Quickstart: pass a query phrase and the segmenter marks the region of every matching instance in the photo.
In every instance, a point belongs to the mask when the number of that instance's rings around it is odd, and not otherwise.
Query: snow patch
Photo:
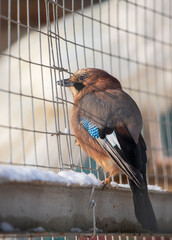
[[[0,165],[0,182],[8,181],[12,181],[29,182],[34,181],[51,182],[60,183],[64,184],[68,186],[72,185],[89,186],[91,185],[100,186],[102,185],[102,181],[98,180],[92,173],[88,174],[72,171],[74,170],[62,171],[58,172],[60,173],[55,173],[51,171],[45,171],[35,168],[31,167],[13,166],[6,166],[2,165],[1,167]],[[111,182],[111,186],[115,188],[123,188],[128,189],[130,188],[129,184],[119,184],[115,182]],[[161,192],[166,191],[160,187],[161,186],[153,185],[148,185],[148,189],[154,191],[159,191]]]
[[[0,230],[3,232],[18,232],[21,230],[18,228],[14,228],[10,223],[6,222],[1,222],[0,225]]]
[[[3,232],[19,232],[21,231],[20,228],[16,228],[9,223],[7,222],[0,222],[0,230]],[[29,232],[45,232],[45,229],[42,227],[41,226],[34,228],[26,230]]]
[[[115,188],[119,188],[119,184],[116,182],[111,182],[111,184],[110,185]]]
[[[96,233],[103,233],[103,230],[98,228],[96,228]],[[86,232],[90,233],[94,232],[94,228],[91,228]]]
[[[68,134],[69,132],[69,131],[66,127],[64,130],[64,133]]]
[[[6,181],[13,181],[28,182],[35,181],[52,182],[56,182],[60,183],[65,184],[69,186],[72,184],[76,185],[87,186],[92,185],[99,186],[103,183],[99,180],[92,174],[88,174],[76,172],[72,170],[66,171],[62,171],[58,173],[57,174],[51,171],[43,171],[39,169],[30,167],[2,166],[0,166],[0,180],[1,182]]]
[[[70,232],[75,233],[79,233],[84,232],[89,233],[93,233],[94,229],[95,228],[90,228],[89,230],[85,231],[84,231],[81,229],[77,227],[76,228],[72,228],[71,227]],[[96,233],[103,233],[103,230],[98,228],[96,228]]]
[[[148,185],[148,189],[152,191],[156,191],[165,192],[166,190],[161,188],[160,186],[156,185]]]
[[[129,184],[119,184],[115,182],[111,182],[111,186],[115,188],[121,188],[130,189],[130,188]],[[167,190],[162,189],[160,186],[156,185],[148,185],[148,190],[155,191],[163,192]]]
[[[75,233],[79,233],[83,232],[82,229],[78,228],[72,228],[71,227],[70,232]]]
[[[42,227],[41,226],[27,230],[30,232],[45,232],[45,229]]]

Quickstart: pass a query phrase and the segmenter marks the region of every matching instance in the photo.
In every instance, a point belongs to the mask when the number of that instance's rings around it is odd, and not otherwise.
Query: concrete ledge
[[[16,182],[6,182],[0,184],[0,221],[5,221],[11,223],[15,228],[19,228],[24,231],[40,226],[44,227],[45,231],[66,232],[70,232],[71,228],[79,228],[85,231],[93,227],[92,210],[88,208],[88,204],[92,187],[71,186],[69,187],[52,183],[30,182],[26,183]],[[107,189],[103,191],[99,188],[96,188],[93,197],[96,202],[96,226],[106,232],[141,232],[142,230],[135,217],[134,213],[132,197],[130,190],[124,189]],[[172,193],[164,192],[150,192],[151,199],[155,212],[158,221],[159,231],[165,233],[172,233]]]

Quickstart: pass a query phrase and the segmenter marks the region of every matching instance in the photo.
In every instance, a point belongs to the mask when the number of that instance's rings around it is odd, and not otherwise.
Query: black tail
[[[139,221],[143,228],[149,230],[153,232],[157,232],[158,230],[157,224],[154,212],[148,195],[146,176],[146,165],[147,161],[146,150],[146,145],[143,138],[141,134],[140,134],[138,143],[136,144],[127,130],[127,135],[125,135],[116,130],[116,134],[122,150],[126,159],[125,159],[132,167],[136,169],[135,174],[140,183],[140,188],[133,182],[131,178],[129,180],[130,185],[133,195],[135,214],[138,221]]]
[[[132,191],[134,204],[135,213],[136,217],[144,229],[145,229],[149,230],[153,232],[157,232],[158,230],[157,224],[154,212],[149,197],[147,188],[146,173],[146,165],[147,161],[146,150],[146,146],[144,140],[140,134],[139,142],[136,147],[136,159],[140,159],[140,162],[142,162],[142,166],[140,172],[141,173],[143,178],[142,183],[142,188],[138,188],[133,181],[129,180],[130,186]]]
[[[144,229],[147,229],[153,232],[157,232],[158,230],[157,224],[154,212],[149,198],[147,189],[139,189],[133,181],[129,180],[130,186],[132,191],[134,204],[135,214],[137,219],[140,223]]]

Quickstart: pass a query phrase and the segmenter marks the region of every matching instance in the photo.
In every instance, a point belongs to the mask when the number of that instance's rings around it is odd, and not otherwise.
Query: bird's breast
[[[74,105],[72,113],[72,117],[71,122],[74,133],[77,141],[80,146],[87,155],[92,157],[104,170],[106,172],[107,172],[111,173],[113,169],[116,169],[116,165],[113,159],[111,159],[107,153],[104,150],[90,134],[85,128],[83,125],[83,124],[80,113],[80,109],[75,106]]]

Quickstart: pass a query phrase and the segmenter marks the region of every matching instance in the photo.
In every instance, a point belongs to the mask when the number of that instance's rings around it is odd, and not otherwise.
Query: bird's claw
[[[106,187],[107,189],[107,186],[109,186],[111,182],[111,177],[106,178],[103,182],[102,192]]]
[[[105,183],[103,183],[102,192],[107,186],[107,184]]]
[[[77,141],[79,140],[75,140],[76,146],[80,146],[79,142]]]

